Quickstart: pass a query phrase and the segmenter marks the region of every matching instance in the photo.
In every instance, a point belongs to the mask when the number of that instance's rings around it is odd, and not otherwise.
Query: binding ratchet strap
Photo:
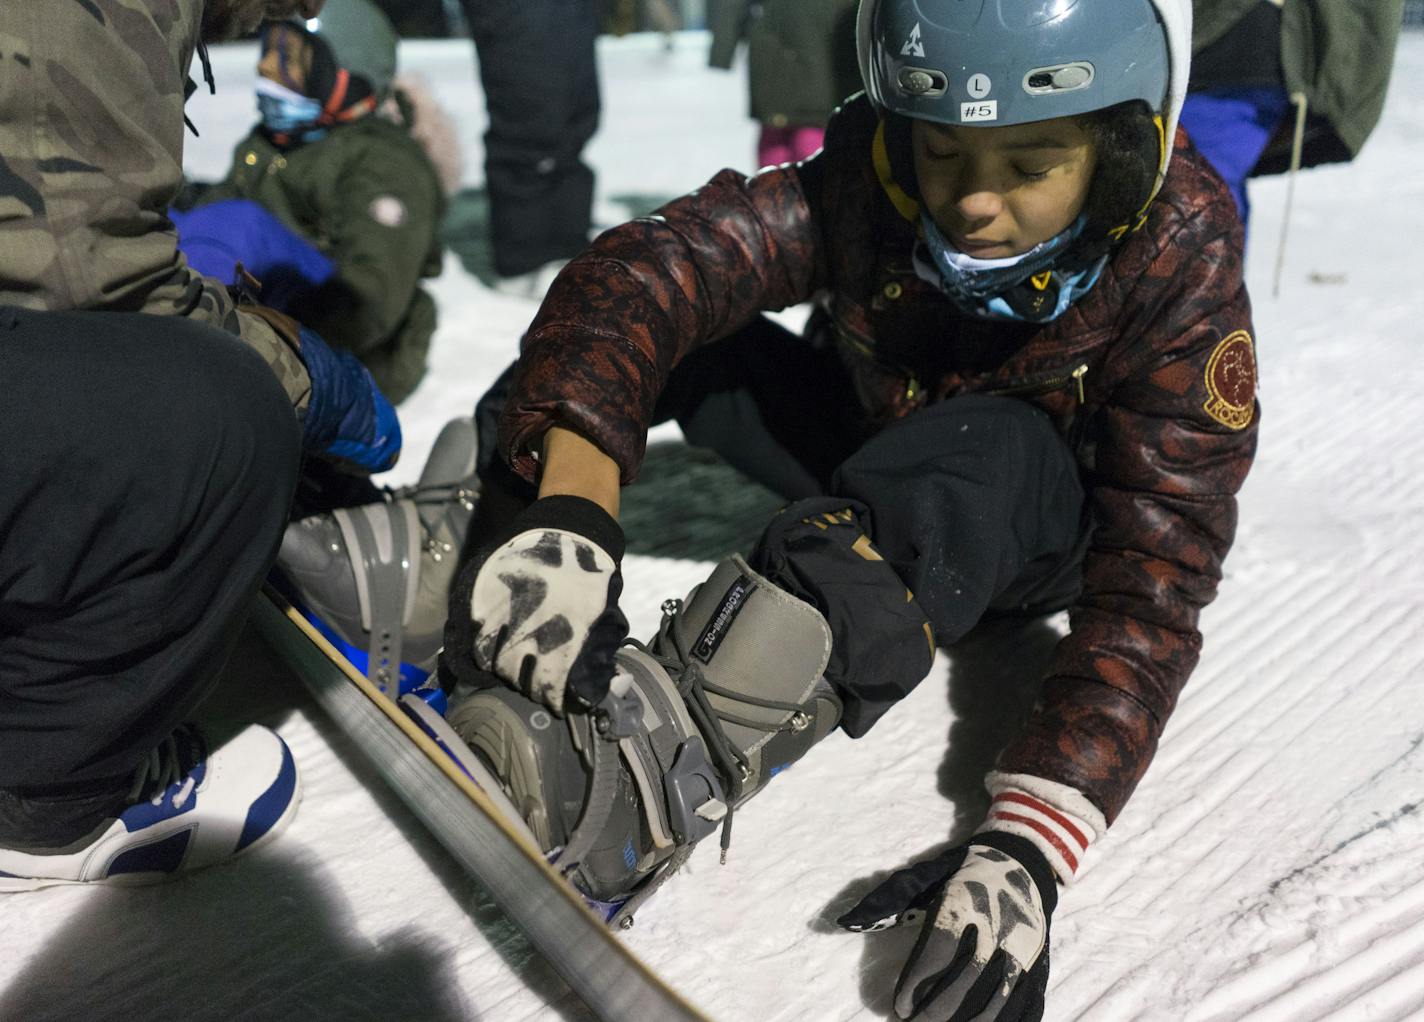
[[[413,504],[405,501],[336,509],[333,513],[349,552],[359,560],[355,575],[362,628],[369,634],[367,678],[391,699],[398,699],[402,634],[415,604],[422,530]]]
[[[466,512],[473,513],[475,508],[474,499],[477,493],[461,482],[423,484],[387,490],[391,500],[409,500],[415,504],[423,537],[423,546],[431,555],[432,560],[438,563],[447,555],[459,555],[453,544],[439,540],[440,518],[451,503],[457,501]]]
[[[1279,298],[1284,259],[1286,250],[1288,227],[1292,210],[1295,184],[1302,157],[1303,139],[1308,103],[1305,92],[1297,91],[1291,95],[1291,102],[1296,106],[1296,111],[1290,164],[1288,176],[1286,205],[1283,218],[1273,282],[1273,298]]]
[[[570,715],[567,719],[576,747],[583,746],[588,752],[592,774],[589,791],[580,818],[554,862],[565,873],[577,867],[589,852],[606,824],[614,806],[620,775],[618,764],[619,752],[616,743],[608,741],[594,731],[589,715]],[[575,728],[582,728],[584,732],[581,736]]]

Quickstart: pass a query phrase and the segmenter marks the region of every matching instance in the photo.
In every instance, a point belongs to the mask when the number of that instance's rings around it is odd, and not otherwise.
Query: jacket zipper
[[[1084,362],[1069,372],[1053,371],[1051,375],[1031,377],[997,388],[989,389],[986,393],[996,395],[1022,394],[1030,392],[1049,393],[1071,383],[1075,385],[1078,403],[1085,404],[1085,388],[1084,379],[1089,371],[1089,365]]]
[[[906,400],[913,403],[918,400],[920,389],[919,381],[913,372],[882,357],[875,344],[867,335],[843,323],[832,320],[832,325],[839,340],[860,354],[883,367],[901,375],[905,379],[904,394]]]
[[[1071,383],[1075,385],[1076,395],[1079,404],[1086,404],[1084,379],[1089,371],[1089,364],[1083,363],[1069,371],[1053,370],[1046,376],[1039,374],[984,392],[995,395],[1022,394],[1035,391],[1049,393]],[[905,379],[904,395],[907,401],[916,402],[920,394],[920,384],[915,374],[900,366],[888,363],[880,355],[874,343],[863,333],[845,324],[836,322],[833,326],[843,342],[847,343],[858,352],[903,375]]]

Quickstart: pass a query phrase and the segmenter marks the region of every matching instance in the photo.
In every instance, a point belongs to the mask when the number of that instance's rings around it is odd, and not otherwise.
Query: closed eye
[[[1014,169],[1017,174],[1026,180],[1039,180],[1045,178],[1051,168],[1038,171],[1033,171],[1022,168],[1016,167]]]
[[[927,147],[923,150],[926,158],[932,161],[946,161],[956,159],[960,156],[958,152],[939,152],[931,148]]]

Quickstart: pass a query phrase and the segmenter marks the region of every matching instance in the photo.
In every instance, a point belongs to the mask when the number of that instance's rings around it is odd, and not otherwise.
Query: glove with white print
[[[623,584],[619,567],[624,550],[624,536],[616,520],[594,502],[576,496],[558,495],[538,499],[520,514],[486,558],[466,565],[452,590],[444,662],[456,677],[482,685],[471,674],[485,671],[561,716],[567,709],[596,707],[606,696],[614,671],[614,655],[628,633],[628,622],[617,605]]]
[[[874,931],[923,919],[922,928],[896,986],[894,1006],[899,1018],[926,1022],[1038,1022],[1042,1018],[1049,965],[1049,922],[1057,901],[1057,887],[1052,866],[1034,842],[1012,834],[990,831],[974,835],[968,843],[894,873],[837,922],[852,931]]]

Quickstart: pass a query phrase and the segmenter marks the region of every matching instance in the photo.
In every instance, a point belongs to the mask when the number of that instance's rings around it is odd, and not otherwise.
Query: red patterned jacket
[[[1140,779],[1200,650],[1199,611],[1214,597],[1238,518],[1235,497],[1254,456],[1258,416],[1249,303],[1242,280],[1242,230],[1225,188],[1181,132],[1168,176],[1142,227],[1119,245],[1096,286],[1059,319],[1044,326],[968,320],[912,269],[913,224],[899,213],[875,167],[877,117],[863,98],[840,110],[831,123],[824,152],[801,165],[768,170],[751,178],[725,170],[696,192],[603,235],[560,274],[524,339],[514,390],[500,426],[500,450],[530,479],[537,469],[529,452],[551,424],[568,425],[595,440],[631,481],[640,464],[654,404],[673,366],[692,349],[733,333],[759,313],[816,298],[826,312],[868,416],[882,423],[933,402],[971,392],[1011,394],[1033,402],[1051,414],[1077,453],[1095,520],[1082,593],[1026,731],[1002,754],[1000,769],[1037,775],[1078,788],[1113,820]]]

